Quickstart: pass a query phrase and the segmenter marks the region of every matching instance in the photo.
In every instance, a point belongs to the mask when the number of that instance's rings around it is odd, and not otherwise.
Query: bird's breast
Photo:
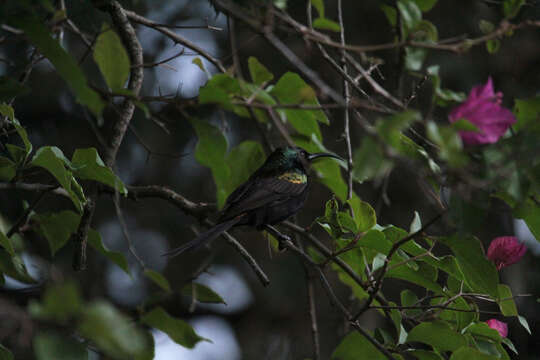
[[[307,178],[306,174],[304,174],[296,172],[286,172],[278,176],[279,179],[287,181],[296,184],[304,184],[307,182]]]

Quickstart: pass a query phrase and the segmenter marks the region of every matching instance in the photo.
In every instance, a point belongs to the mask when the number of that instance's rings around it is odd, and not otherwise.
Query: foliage
[[[515,98],[512,110],[505,108],[500,91],[495,94],[491,77],[485,86],[477,85],[466,100],[464,88],[459,91],[443,87],[445,62],[433,63],[428,60],[435,51],[465,52],[472,47],[483,43],[492,57],[519,28],[508,21],[517,19],[526,1],[506,0],[500,4],[499,25],[481,19],[479,27],[484,37],[441,42],[438,26],[427,19],[438,0],[398,0],[394,6],[379,5],[395,38],[388,48],[399,50],[402,77],[429,79],[426,108],[406,97],[395,99],[361,66],[379,64],[364,54],[371,48],[360,49],[335,41],[346,24],[334,20],[322,0],[310,0],[315,16],[311,27],[301,25],[284,10],[288,2],[267,2],[259,8],[242,2],[214,1],[216,6],[261,33],[294,66],[286,71],[275,71],[270,59],[251,57],[243,61],[250,77],[242,76],[238,69],[212,73],[205,61],[222,64],[203,50],[192,49],[206,58],[192,60],[209,78],[189,106],[169,97],[141,97],[126,87],[135,67],[125,35],[118,32],[118,23],[105,21],[95,33],[94,45],[89,47],[93,70],[77,61],[71,48],[63,46],[57,28],[68,26],[77,33],[65,11],[46,1],[2,4],[0,16],[14,37],[24,33],[24,44],[50,63],[53,72],[67,84],[71,95],[89,115],[99,134],[107,125],[123,137],[129,126],[112,116],[104,123],[107,114],[138,106],[148,118],[156,118],[150,103],[156,100],[175,104],[197,139],[193,154],[197,164],[210,170],[215,187],[212,196],[220,210],[229,195],[263,164],[272,141],[260,140],[271,131],[283,136],[281,143],[302,147],[309,152],[331,152],[339,136],[329,130],[339,118],[330,109],[344,110],[357,121],[345,131],[346,142],[353,144],[346,163],[321,162],[313,166],[313,179],[322,184],[330,195],[309,227],[298,233],[324,237],[329,248],[311,242],[301,260],[322,274],[322,286],[330,271],[352,295],[352,313],[344,306],[335,306],[353,330],[342,336],[332,353],[331,359],[384,358],[451,359],[510,359],[507,350],[518,353],[505,324],[494,318],[486,323],[483,301],[490,301],[500,308],[495,317],[521,324],[530,334],[530,328],[517,305],[511,287],[501,281],[499,270],[520,260],[526,247],[511,236],[513,243],[485,253],[473,214],[486,215],[493,200],[506,209],[506,219],[522,219],[536,239],[540,242],[540,161],[536,155],[540,130],[540,97]],[[68,199],[61,207],[41,210],[36,203],[16,202],[23,208],[10,230],[0,228],[0,275],[28,284],[43,282],[44,291],[21,310],[38,329],[31,341],[36,359],[87,359],[89,346],[114,359],[152,359],[155,352],[151,328],[165,332],[175,343],[190,349],[205,339],[186,321],[160,305],[175,295],[199,303],[226,304],[222,295],[191,278],[179,285],[162,272],[149,268],[138,257],[126,233],[129,251],[110,250],[92,223],[93,208],[100,193],[113,200],[124,230],[119,201],[137,197],[119,176],[113,164],[103,162],[111,142],[88,148],[86,140],[72,150],[52,145],[38,146],[32,128],[16,117],[25,113],[14,100],[35,90],[12,74],[0,77],[1,126],[0,181],[3,189],[27,189]],[[89,257],[102,257],[133,277],[142,276],[153,283],[152,297],[129,314],[108,300],[94,298],[66,269],[62,257],[83,243],[97,251]],[[429,217],[404,204],[411,221],[408,227],[386,224],[377,207],[361,197],[361,186],[386,182],[391,173],[405,165],[426,188],[425,194],[440,206]],[[338,67],[358,76],[346,85],[361,89],[350,101],[322,86],[324,76],[304,67],[289,48],[273,39],[280,33],[265,22],[270,18],[287,31],[302,35],[306,42],[344,52],[339,64],[326,53]],[[256,124],[263,135],[237,141],[228,134],[226,123],[206,119],[204,110]],[[47,254],[40,257],[54,269],[43,277],[31,276],[22,255],[38,252],[43,243]],[[206,214],[199,210],[203,205],[170,193],[164,197],[205,224]],[[358,318],[371,310],[389,323],[368,332]],[[396,297],[382,285],[391,281],[407,287]],[[13,359],[13,354],[6,346],[0,345],[0,358]],[[110,11],[112,5],[93,2],[94,10]],[[490,85],[480,104],[474,94]],[[347,63],[345,51],[363,54]],[[371,88],[369,95],[359,86],[364,78]],[[352,139],[349,131],[354,125],[361,135]],[[495,129],[489,142],[477,139]],[[486,116],[485,105],[500,116]],[[340,302],[330,288],[327,295],[334,302]],[[165,27],[156,24],[152,27],[166,34]],[[100,84],[94,82],[95,72],[101,73]],[[14,7],[20,15],[7,17]],[[427,235],[438,225],[438,235]]]

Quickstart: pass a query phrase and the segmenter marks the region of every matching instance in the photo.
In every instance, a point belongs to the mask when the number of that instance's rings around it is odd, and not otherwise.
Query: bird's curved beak
[[[307,158],[310,162],[318,158],[325,157],[329,157],[337,159],[342,161],[346,161],[344,159],[336,155],[328,153],[315,153],[307,155]]]

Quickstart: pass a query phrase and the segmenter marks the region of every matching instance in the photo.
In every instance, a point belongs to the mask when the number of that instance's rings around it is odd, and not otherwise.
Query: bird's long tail
[[[179,255],[187,251],[195,250],[215,239],[223,233],[238,223],[244,216],[244,213],[231,219],[217,224],[211,228],[206,231],[202,233],[195,239],[183,245],[173,249],[163,254],[165,256],[171,258]]]

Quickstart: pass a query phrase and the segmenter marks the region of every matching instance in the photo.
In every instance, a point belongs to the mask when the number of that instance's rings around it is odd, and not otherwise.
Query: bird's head
[[[271,168],[282,170],[295,170],[297,169],[306,171],[314,160],[325,157],[331,157],[343,161],[342,157],[329,153],[309,153],[305,150],[299,147],[283,147],[275,150],[267,159],[265,165]]]

